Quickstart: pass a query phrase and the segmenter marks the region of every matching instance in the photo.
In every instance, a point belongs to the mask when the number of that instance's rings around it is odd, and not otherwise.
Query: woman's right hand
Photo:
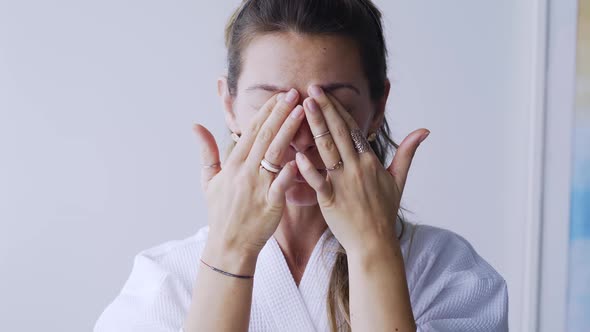
[[[293,88],[290,92],[273,96],[255,115],[250,124],[243,132],[238,142],[223,165],[212,167],[205,166],[220,163],[218,146],[211,132],[201,125],[195,125],[194,130],[200,141],[203,166],[201,181],[208,207],[209,237],[204,255],[217,256],[234,255],[239,261],[249,257],[255,261],[260,251],[278,227],[285,204],[285,193],[292,185],[297,173],[297,167],[294,161],[287,163],[277,175],[260,167],[263,158],[274,165],[281,165],[285,151],[290,147],[290,143],[298,130],[304,117],[303,107],[297,104],[300,95]],[[223,265],[226,260],[216,262]]]

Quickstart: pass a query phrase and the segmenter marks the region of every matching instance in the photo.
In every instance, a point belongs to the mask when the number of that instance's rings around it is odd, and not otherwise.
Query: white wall
[[[223,27],[236,1],[207,3],[192,1],[113,1],[87,2],[62,0],[50,1],[0,1],[0,269],[2,273],[0,285],[0,330],[88,331],[104,307],[113,299],[126,279],[136,252],[168,240],[187,237],[207,222],[203,218],[204,205],[199,187],[199,163],[197,145],[190,128],[193,122],[202,122],[219,134],[225,134],[214,82],[224,68]],[[426,127],[433,132],[416,156],[405,197],[405,206],[416,213],[411,219],[449,228],[466,237],[509,282],[511,330],[525,329],[532,305],[528,300],[535,281],[526,270],[532,256],[530,232],[536,230],[535,158],[537,149],[539,49],[539,10],[537,1],[382,1],[377,1],[385,15],[393,86],[389,117],[398,140],[415,128]]]

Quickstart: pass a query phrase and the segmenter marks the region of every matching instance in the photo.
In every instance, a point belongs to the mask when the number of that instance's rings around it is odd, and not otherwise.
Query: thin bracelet
[[[250,279],[254,278],[254,276],[240,275],[233,274],[219,269],[212,266],[208,264],[201,259],[200,260],[201,262],[210,268],[214,271],[222,274],[228,276],[241,279]]]

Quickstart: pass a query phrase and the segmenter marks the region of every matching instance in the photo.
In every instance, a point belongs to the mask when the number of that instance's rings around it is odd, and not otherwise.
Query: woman
[[[401,197],[414,153],[430,132],[424,129],[414,131],[398,147],[389,137],[389,129],[384,114],[390,85],[386,75],[386,52],[379,10],[368,0],[246,0],[234,14],[226,30],[229,66],[227,76],[217,82],[227,124],[236,143],[221,164],[216,140],[206,128],[197,124],[194,129],[202,145],[202,183],[208,206],[208,226],[184,241],[170,242],[142,252],[136,257],[133,270],[122,291],[97,322],[95,331],[377,331],[507,331],[507,291],[504,279],[474,251],[467,241],[452,232],[432,227],[411,225],[398,217]],[[397,149],[391,165],[384,166],[387,151]]]

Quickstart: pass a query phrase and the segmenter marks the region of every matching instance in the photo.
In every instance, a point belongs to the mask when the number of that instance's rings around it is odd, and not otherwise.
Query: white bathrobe
[[[508,301],[507,288],[504,279],[485,261],[479,256],[465,239],[449,231],[425,225],[416,226],[406,223],[406,229],[400,242],[403,256],[413,312],[419,331],[507,331]],[[208,227],[203,227],[193,236],[181,241],[172,241],[141,252],[136,256],[131,274],[119,294],[105,310],[95,325],[95,332],[128,331],[156,332],[181,331],[190,304],[192,290],[199,264],[199,259],[208,235]],[[255,274],[249,331],[293,331],[300,332],[315,331],[319,332],[330,331],[326,308],[326,299],[331,269],[335,260],[334,251],[339,244],[328,228],[318,242],[312,253],[298,287],[295,283],[277,241],[272,236],[259,255]]]

